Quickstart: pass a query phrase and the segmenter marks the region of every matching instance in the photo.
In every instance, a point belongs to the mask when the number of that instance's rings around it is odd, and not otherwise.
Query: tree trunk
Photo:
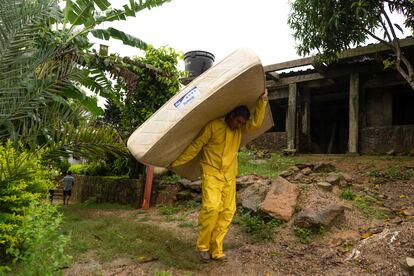
[[[414,92],[414,72],[413,67],[410,62],[401,52],[397,52],[396,55],[397,55],[396,68],[397,70],[405,80],[406,80],[413,90]],[[403,64],[406,68],[406,71],[401,65]]]

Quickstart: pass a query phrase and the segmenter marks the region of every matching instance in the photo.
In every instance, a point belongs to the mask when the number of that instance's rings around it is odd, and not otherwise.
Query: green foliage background
[[[42,235],[40,231],[47,231],[47,227],[29,229],[28,225],[32,223],[53,225],[54,220],[50,220],[50,216],[38,215],[54,212],[53,207],[44,207],[38,204],[41,198],[46,198],[49,189],[54,187],[52,180],[52,173],[41,164],[42,150],[34,151],[29,151],[21,145],[16,149],[10,139],[4,146],[0,145],[0,261],[0,266],[9,264],[11,260],[18,260],[22,258],[27,250],[31,251],[33,245],[30,239],[31,235]],[[28,213],[39,217],[35,221],[29,222],[31,218]],[[32,232],[28,236],[28,231]],[[58,220],[55,224],[59,224]]]
[[[122,136],[127,139],[132,132],[153,114],[157,110],[174,95],[177,93],[180,87],[180,78],[185,75],[177,68],[179,60],[183,58],[182,54],[169,47],[165,47],[155,48],[149,45],[143,57],[134,57],[132,62],[127,62],[120,58],[114,56],[110,58],[121,64],[132,73],[131,77],[117,78],[117,91],[120,104],[109,100],[103,121],[112,125],[117,128]],[[147,67],[137,66],[142,63],[158,69],[150,72]],[[137,80],[132,87],[129,81],[133,77]]]

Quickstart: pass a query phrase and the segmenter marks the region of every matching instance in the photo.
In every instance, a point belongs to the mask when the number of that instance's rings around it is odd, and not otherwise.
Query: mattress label
[[[196,87],[194,87],[184,95],[177,101],[174,104],[174,105],[177,109],[181,110],[192,102],[197,98],[198,98],[200,94],[200,90]]]

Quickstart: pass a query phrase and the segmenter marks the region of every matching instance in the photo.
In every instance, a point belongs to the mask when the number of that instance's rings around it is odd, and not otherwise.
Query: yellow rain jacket
[[[224,117],[216,119],[206,124],[198,136],[186,149],[170,166],[175,167],[182,165],[196,157],[201,150],[202,200],[202,209],[199,215],[199,229],[197,245],[198,249],[202,251],[210,251],[213,258],[220,258],[224,256],[222,248],[223,244],[223,240],[230,224],[236,209],[236,179],[238,168],[238,164],[237,157],[242,135],[244,132],[255,129],[260,127],[264,118],[267,101],[259,99],[254,112],[248,121],[242,128],[235,130],[231,130],[225,121]]]

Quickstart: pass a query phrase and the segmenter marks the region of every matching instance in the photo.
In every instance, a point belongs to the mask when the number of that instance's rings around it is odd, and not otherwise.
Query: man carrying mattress
[[[206,124],[199,134],[180,156],[169,166],[170,168],[177,167],[186,163],[196,157],[201,150],[201,158],[202,196],[202,208],[199,214],[197,248],[203,261],[216,260],[225,260],[225,256],[223,253],[223,241],[230,225],[234,214],[236,210],[236,179],[238,168],[237,157],[242,135],[246,132],[260,127],[264,119],[267,102],[267,90],[259,98],[252,116],[246,106],[239,106],[234,109],[224,117],[216,119]]]

